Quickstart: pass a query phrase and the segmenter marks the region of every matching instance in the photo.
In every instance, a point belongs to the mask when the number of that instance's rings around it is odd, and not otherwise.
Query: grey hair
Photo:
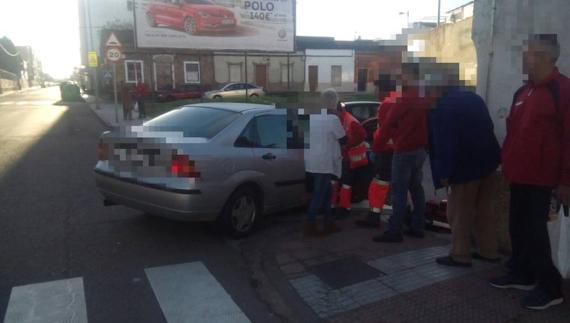
[[[328,102],[333,103],[333,101],[336,106],[337,102],[338,104],[339,98],[338,94],[336,90],[332,88],[330,88],[325,90],[324,90],[321,95],[322,99],[323,99]]]

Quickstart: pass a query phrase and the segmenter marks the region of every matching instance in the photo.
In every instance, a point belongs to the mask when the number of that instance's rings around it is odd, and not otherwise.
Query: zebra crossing
[[[202,262],[192,262],[173,265],[154,267],[145,269],[145,273],[165,319],[166,323],[183,322],[193,322],[250,323],[249,319],[215,277]],[[89,300],[85,295],[83,277],[73,278],[13,287],[10,296],[3,323],[50,323],[54,322],[87,323],[88,319],[87,304]]]

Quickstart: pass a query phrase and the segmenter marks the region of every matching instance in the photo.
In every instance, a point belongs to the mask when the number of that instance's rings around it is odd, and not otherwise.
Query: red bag
[[[349,161],[349,165],[351,169],[353,169],[368,165],[368,161],[366,153],[367,152],[367,148],[365,144],[361,142],[361,144],[352,148],[348,149],[347,153]]]

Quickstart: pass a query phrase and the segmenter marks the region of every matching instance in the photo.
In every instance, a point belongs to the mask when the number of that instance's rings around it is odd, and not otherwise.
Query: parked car
[[[151,27],[164,26],[183,30],[189,34],[193,35],[205,32],[231,32],[235,31],[237,25],[237,21],[233,12],[228,9],[218,5],[209,0],[180,0],[178,1],[153,1],[148,5],[146,15],[147,22]]]
[[[211,91],[204,93],[204,98],[209,99],[216,99],[236,97],[245,97],[247,88],[247,95],[252,98],[259,97],[265,95],[264,89],[255,85],[247,83],[228,83],[220,86],[219,89]]]
[[[203,92],[200,86],[195,84],[186,84],[181,86],[174,89],[169,89],[158,92],[157,96],[157,100],[162,102],[167,101],[172,101],[176,100],[185,99],[202,98]]]
[[[302,144],[296,149],[287,149],[287,135],[286,110],[267,105],[227,103],[202,103],[182,107],[155,118],[138,127],[134,127],[122,132],[106,132],[101,135],[98,150],[98,161],[94,169],[97,189],[103,196],[105,205],[122,204],[154,215],[189,221],[218,221],[235,236],[240,237],[250,233],[256,222],[265,214],[305,204],[305,176]]]

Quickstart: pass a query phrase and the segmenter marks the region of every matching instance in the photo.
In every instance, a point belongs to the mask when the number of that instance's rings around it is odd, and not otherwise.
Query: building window
[[[195,61],[188,61],[184,62],[184,73],[185,83],[200,83],[200,66],[199,62]]]
[[[230,63],[228,64],[229,74],[229,82],[241,82],[242,80],[242,64],[240,63]]]
[[[293,80],[293,64],[289,64],[289,71],[288,71],[287,67],[288,65],[286,64],[281,64],[281,82],[285,84],[288,82],[288,78],[291,83]]]
[[[136,60],[125,60],[125,79],[126,83],[135,83],[142,82],[144,79],[143,61]]]
[[[331,68],[331,83],[333,87],[338,87],[342,86],[342,66],[338,65],[333,65]]]

